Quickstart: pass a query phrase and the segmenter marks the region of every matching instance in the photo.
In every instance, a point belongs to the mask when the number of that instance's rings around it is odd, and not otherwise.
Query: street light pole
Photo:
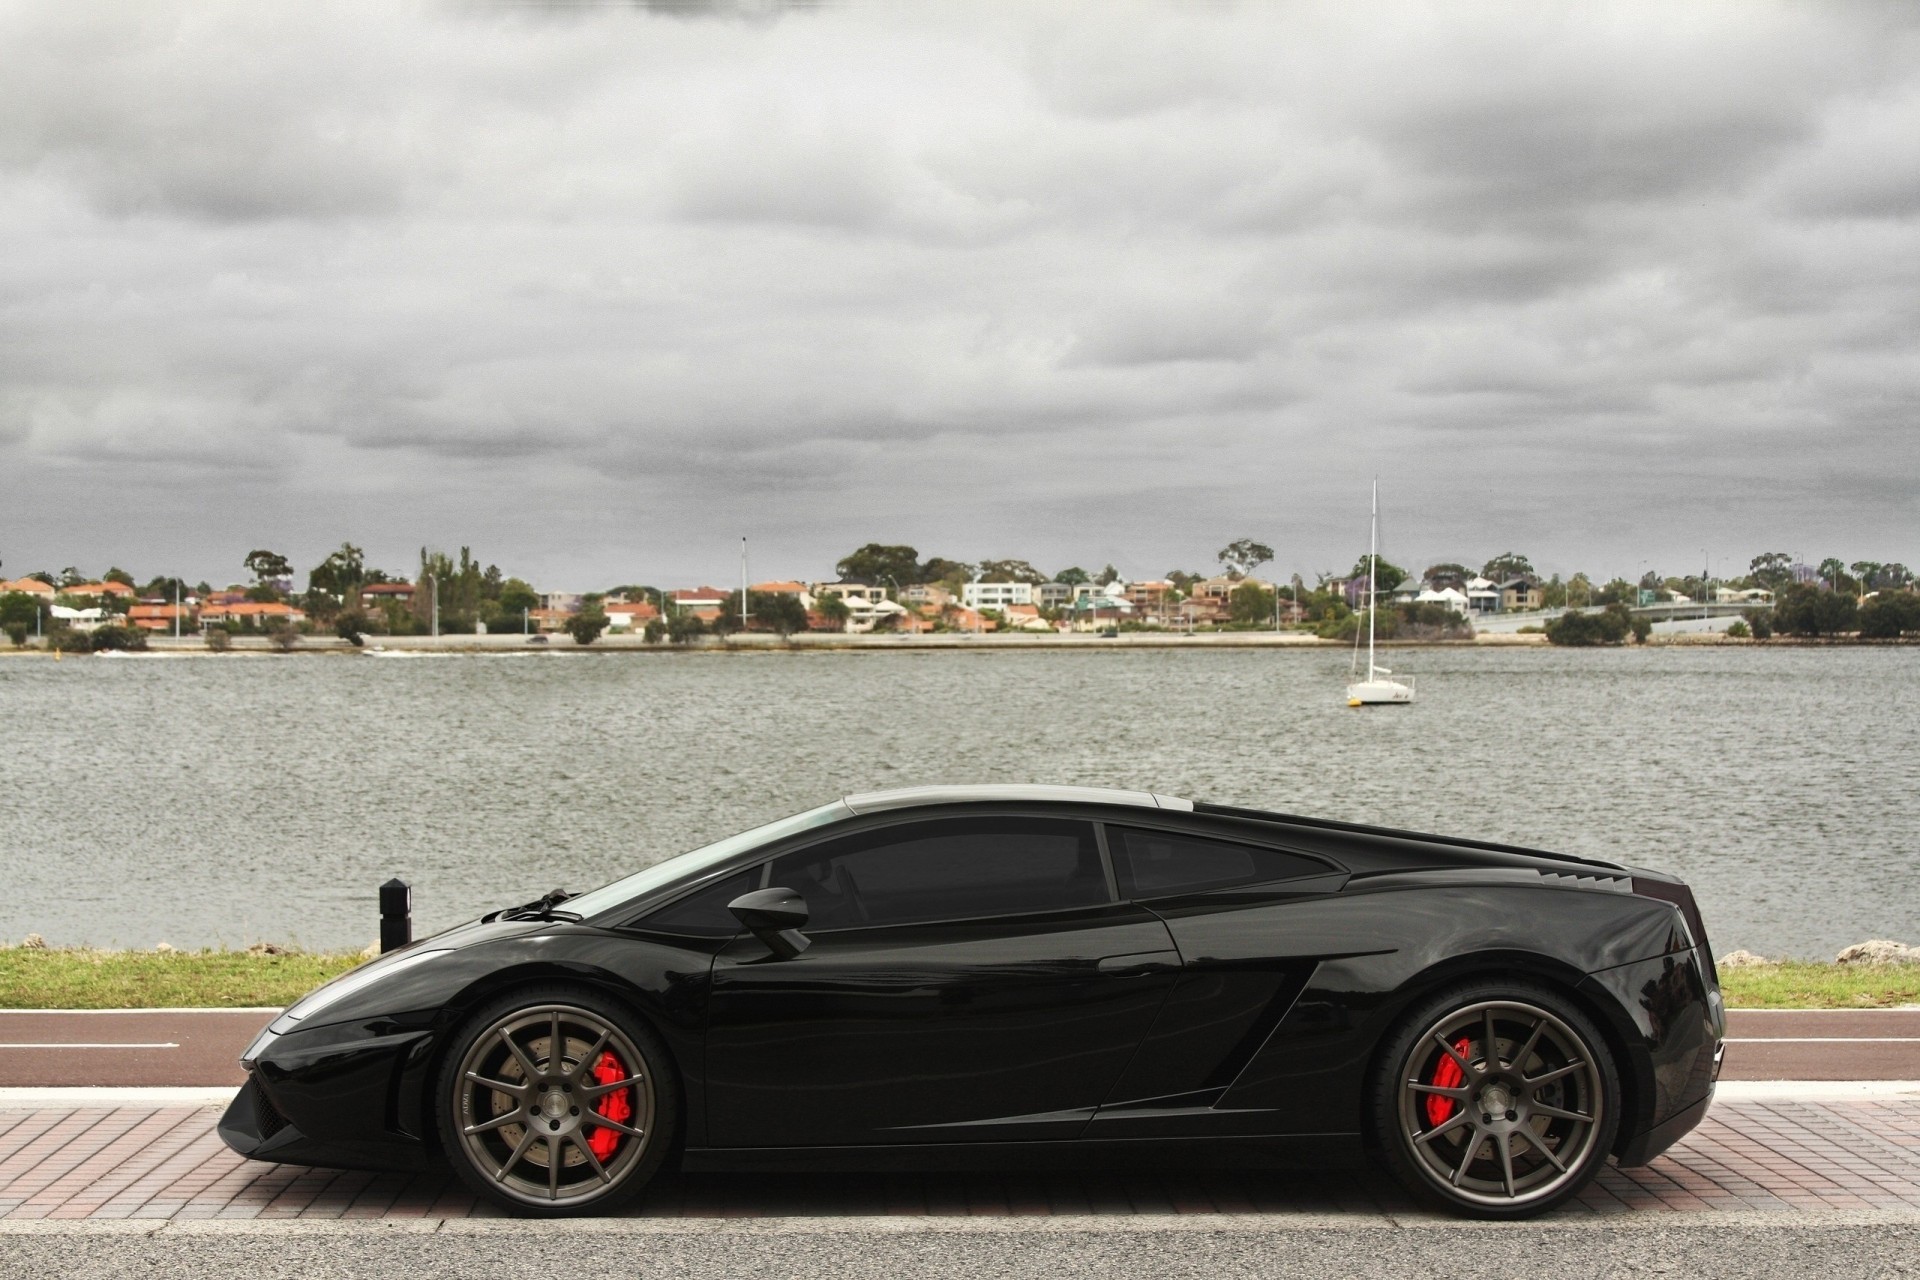
[[[437,574],[429,573],[428,577],[431,585],[432,596],[431,613],[431,635],[437,639],[440,633],[439,624],[438,589]]]

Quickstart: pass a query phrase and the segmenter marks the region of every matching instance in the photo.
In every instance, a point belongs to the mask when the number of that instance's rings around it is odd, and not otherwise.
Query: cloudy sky
[[[820,576],[861,541],[912,542],[923,554],[1117,566],[1134,576],[1205,566],[1236,535],[1271,542],[1281,573],[1345,567],[1365,545],[1368,478],[1380,476],[1384,549],[1403,564],[1527,551],[1543,569],[1607,574],[1741,564],[1761,550],[1919,563],[1920,11],[1910,4],[869,4],[817,7],[583,4],[0,3],[0,573],[75,565],[232,580],[256,545],[309,565],[346,539],[387,569],[409,570],[419,546],[460,547],[554,588],[732,579],[741,534],[752,538],[755,576]]]

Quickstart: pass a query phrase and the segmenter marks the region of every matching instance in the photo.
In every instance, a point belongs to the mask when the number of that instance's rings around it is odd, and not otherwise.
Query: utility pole
[[[747,628],[748,608],[748,559],[747,538],[743,535],[741,539],[741,585],[740,624],[743,634]]]
[[[431,616],[431,633],[434,638],[438,638],[440,633],[439,624],[438,589],[437,574],[429,572],[428,576],[430,581],[432,593]]]

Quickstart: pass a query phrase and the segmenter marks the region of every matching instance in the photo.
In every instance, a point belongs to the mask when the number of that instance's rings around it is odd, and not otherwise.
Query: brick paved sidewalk
[[[305,1169],[244,1161],[227,1150],[215,1134],[216,1108],[125,1109],[0,1112],[0,1218],[105,1219],[465,1218],[496,1215],[448,1175],[390,1175]],[[644,1217],[721,1218],[872,1215],[1235,1214],[1312,1211],[1365,1214],[1402,1212],[1413,1208],[1388,1180],[1371,1174],[1316,1175],[1183,1171],[1157,1175],[684,1175],[662,1181],[633,1212]],[[1565,1215],[1788,1209],[1920,1210],[1920,1101],[1825,1102],[1744,1100],[1718,1102],[1704,1124],[1671,1152],[1640,1170],[1608,1168]]]

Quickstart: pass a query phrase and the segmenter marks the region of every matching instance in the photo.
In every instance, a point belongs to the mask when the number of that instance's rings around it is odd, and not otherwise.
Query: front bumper
[[[428,1167],[426,1147],[417,1141],[316,1139],[291,1123],[266,1096],[257,1077],[250,1077],[223,1115],[216,1130],[221,1138],[232,1150],[245,1157],[270,1162],[338,1168],[390,1171],[417,1171]]]

